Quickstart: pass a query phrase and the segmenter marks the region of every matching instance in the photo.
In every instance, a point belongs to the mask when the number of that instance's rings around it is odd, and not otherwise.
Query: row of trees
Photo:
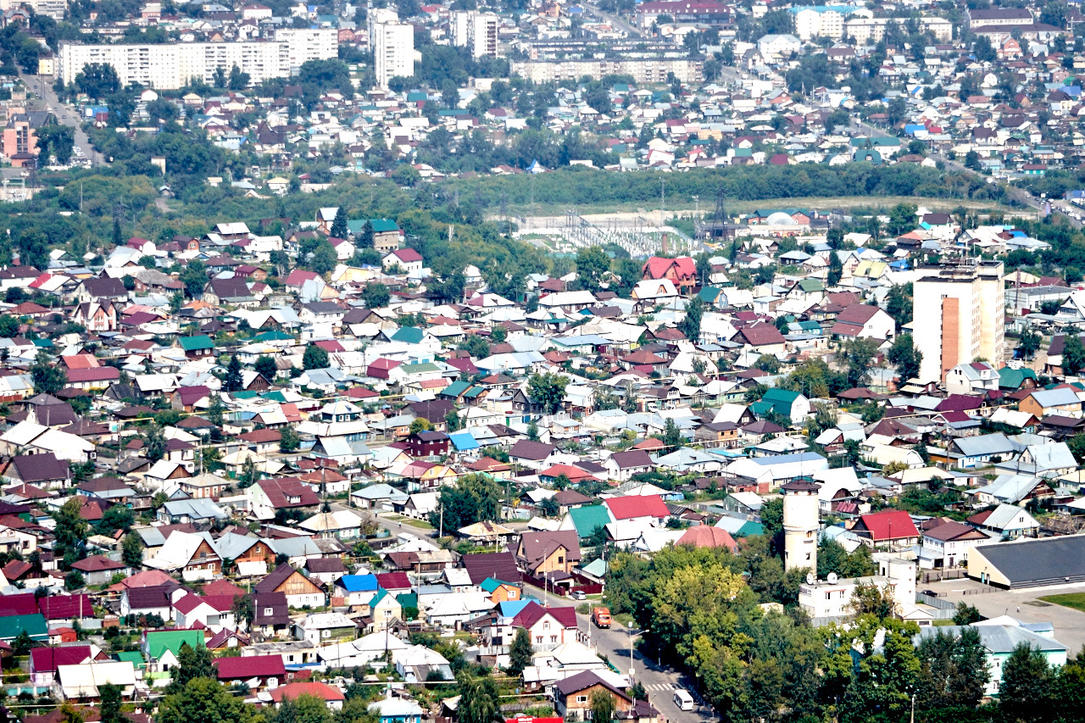
[[[613,611],[630,613],[667,660],[692,674],[703,694],[725,721],[839,720],[845,722],[906,720],[913,704],[917,720],[1070,721],[1085,715],[1084,656],[1079,656],[1057,671],[1048,666],[1042,654],[1023,645],[1003,665],[999,703],[980,707],[989,679],[986,653],[976,630],[919,636],[919,627],[893,618],[893,601],[874,587],[861,588],[856,594],[855,619],[850,625],[814,628],[796,612],[767,612],[758,605],[771,599],[751,586],[758,579],[749,559],[718,550],[666,547],[650,561],[619,552],[611,560],[607,597]],[[862,572],[865,566],[858,559],[848,572]]]

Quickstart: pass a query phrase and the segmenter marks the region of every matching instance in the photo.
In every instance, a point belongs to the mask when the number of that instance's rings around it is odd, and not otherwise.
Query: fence
[[[956,611],[956,604],[924,593],[917,593],[915,602],[931,606],[935,611],[932,616],[935,620],[948,620],[952,619]]]

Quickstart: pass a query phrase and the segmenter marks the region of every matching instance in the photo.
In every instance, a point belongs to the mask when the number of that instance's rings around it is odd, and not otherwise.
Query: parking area
[[[1085,645],[1085,613],[1069,608],[1039,600],[1043,596],[1074,592],[1085,592],[1085,583],[1010,591],[990,587],[968,579],[960,579],[920,585],[920,589],[936,591],[939,597],[955,603],[961,601],[974,606],[987,618],[1003,615],[1009,615],[1024,622],[1049,622],[1053,624],[1056,639],[1068,647],[1070,655],[1075,654]]]

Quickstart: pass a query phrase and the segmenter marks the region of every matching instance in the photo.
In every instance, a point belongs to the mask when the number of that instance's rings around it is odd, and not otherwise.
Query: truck
[[[610,628],[612,620],[609,608],[605,607],[595,607],[592,614],[592,618],[597,627],[602,628]]]

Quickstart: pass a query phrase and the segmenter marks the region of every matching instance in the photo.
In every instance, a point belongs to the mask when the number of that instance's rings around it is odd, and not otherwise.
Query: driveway
[[[955,603],[962,601],[977,608],[987,618],[1008,615],[1024,622],[1050,622],[1054,627],[1054,638],[1066,646],[1070,655],[1074,655],[1085,646],[1085,613],[1069,608],[1039,600],[1040,597],[1056,594],[1076,592],[1085,592],[1085,583],[1012,591],[990,587],[968,579],[943,581],[919,586],[922,590],[929,589],[936,591],[940,597]]]

